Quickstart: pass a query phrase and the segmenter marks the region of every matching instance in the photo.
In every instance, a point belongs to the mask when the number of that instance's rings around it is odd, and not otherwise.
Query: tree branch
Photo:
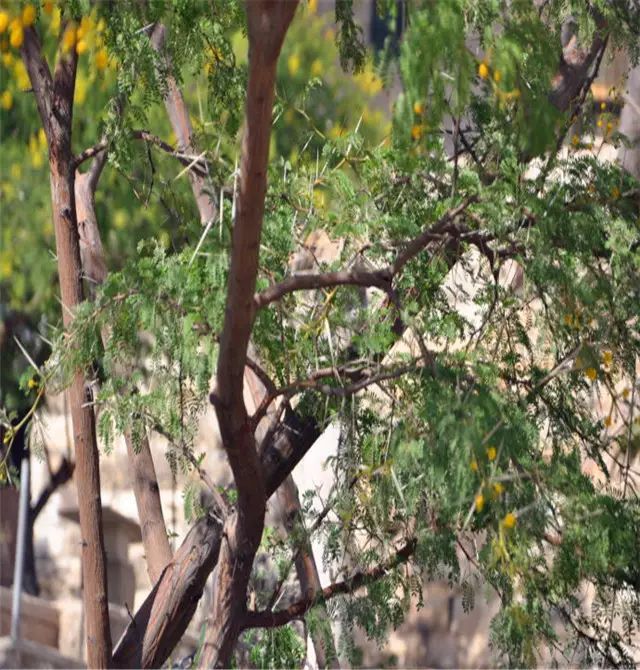
[[[432,226],[415,238],[406,243],[403,250],[399,252],[394,261],[389,267],[373,271],[364,271],[357,268],[335,272],[316,274],[295,275],[273,285],[254,296],[255,309],[259,309],[271,303],[280,300],[283,296],[295,291],[316,289],[344,285],[349,285],[380,288],[389,294],[392,294],[392,282],[395,276],[400,273],[404,266],[416,256],[431,242],[442,237],[447,232],[446,228],[453,220],[473,203],[479,199],[475,196],[471,196],[447,212]]]
[[[338,595],[351,594],[359,589],[377,581],[386,576],[391,570],[408,561],[415,551],[418,542],[412,538],[405,543],[402,548],[397,551],[392,558],[377,566],[365,572],[358,572],[349,578],[332,584],[326,587],[314,598],[303,598],[284,609],[275,611],[250,611],[245,614],[244,628],[270,628],[282,626],[301,618],[313,607]]]

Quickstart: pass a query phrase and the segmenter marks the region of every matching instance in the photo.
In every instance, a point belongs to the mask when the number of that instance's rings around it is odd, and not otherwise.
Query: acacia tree
[[[48,147],[64,331],[42,376],[48,385],[68,384],[73,420],[83,553],[89,665],[154,668],[165,662],[192,617],[206,580],[216,566],[215,596],[199,661],[204,666],[229,666],[240,634],[251,629],[277,629],[261,645],[281,665],[299,661],[291,622],[302,619],[321,637],[329,633],[318,609],[328,604],[344,623],[346,652],[353,622],[378,639],[402,618],[424,581],[441,575],[461,584],[470,602],[473,576],[461,571],[462,555],[501,597],[491,639],[511,664],[533,664],[542,642],[557,644],[557,654],[621,665],[631,661],[638,616],[638,512],[634,464],[638,298],[638,185],[621,168],[597,160],[588,128],[595,125],[588,91],[610,42],[637,51],[638,14],[623,5],[576,8],[577,30],[560,53],[563,4],[426,3],[413,6],[397,60],[404,89],[394,108],[393,133],[381,146],[366,146],[357,129],[331,140],[318,130],[300,102],[323,152],[291,164],[268,159],[279,56],[298,3],[256,0],[245,5],[97,5],[104,26],[98,38],[81,2],[61,5],[55,69],[51,73],[40,29],[51,7],[25,5],[7,29],[26,66]],[[120,270],[107,276],[94,199],[105,160],[135,177],[135,146],[162,150],[185,165],[204,229],[194,240],[168,249],[152,239]],[[112,653],[108,619],[94,405],[106,446],[119,431],[126,439],[153,588]],[[341,427],[330,500],[306,501],[287,542],[276,542],[264,528],[266,504],[330,422]],[[212,496],[172,558],[168,547],[147,432],[159,431],[170,439],[170,458],[199,473]],[[342,566],[338,581],[277,607],[280,588],[248,598],[256,553],[268,552],[282,564],[282,580],[315,533],[325,538],[326,558]],[[118,87],[93,146],[72,151],[73,105],[78,60],[89,50],[97,65],[108,56],[117,57]],[[215,143],[194,135],[180,91],[182,70],[208,60],[212,113],[225,111]],[[206,397],[214,407],[235,485],[222,492],[211,481],[204,456],[193,452],[196,419]],[[340,262],[327,269],[312,261],[310,273],[291,273],[290,257],[299,238],[314,227],[346,240]],[[345,67],[362,68],[366,56],[349,2],[336,2],[339,54]],[[180,143],[176,148],[136,125],[152,100],[164,103]],[[448,277],[474,262],[474,318],[458,310]],[[233,62],[230,35],[244,26],[249,46],[247,71]],[[218,165],[232,157],[244,98],[238,174],[228,182]],[[248,368],[263,389],[250,416],[243,397]],[[88,388],[87,370],[99,357],[107,375],[95,399]],[[604,109],[597,120],[608,143],[623,143]],[[588,612],[577,605],[585,584],[595,588],[597,606]],[[604,417],[593,412],[592,394],[607,394],[611,409]],[[140,332],[151,333],[150,368],[142,365]],[[83,301],[83,278],[102,284],[93,302]],[[586,459],[596,462],[606,487],[583,474]],[[507,266],[522,271],[519,287],[500,280]],[[471,34],[480,40],[478,54],[467,47]],[[569,636],[558,643],[559,625]]]

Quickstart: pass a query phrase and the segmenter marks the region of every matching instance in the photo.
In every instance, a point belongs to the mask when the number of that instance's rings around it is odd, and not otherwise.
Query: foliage
[[[349,1],[337,3],[339,57],[371,78],[339,80],[324,38],[326,18],[312,14],[292,27],[282,56],[258,290],[291,276],[291,257],[312,229],[345,241],[339,260],[314,268],[319,271],[358,266],[376,270],[390,265],[407,242],[438,221],[450,208],[468,202],[465,212],[394,278],[394,297],[343,286],[290,294],[257,312],[252,340],[274,385],[284,388],[329,367],[337,374],[291,393],[297,411],[340,429],[340,443],[332,465],[336,483],[329,500],[308,499],[304,514],[310,527],[327,503],[332,511],[315,530],[325,546],[325,561],[366,572],[391,559],[405,540],[417,540],[415,555],[366,588],[335,600],[335,615],[343,624],[345,648],[358,655],[349,634],[356,624],[378,641],[399,624],[425,581],[440,578],[462,586],[467,606],[473,605],[472,572],[479,573],[501,599],[491,638],[498,661],[514,666],[535,665],[545,644],[580,663],[632,664],[631,636],[638,631],[640,511],[631,464],[637,450],[639,424],[636,416],[640,261],[637,184],[616,165],[601,162],[592,144],[598,128],[587,103],[580,111],[583,134],[560,147],[571,120],[549,103],[548,88],[557,68],[559,34],[566,3],[492,2],[415,3],[397,61],[404,90],[394,106],[392,137],[385,144],[363,112],[381,80],[364,57]],[[46,374],[49,384],[64,386],[73,370],[100,360],[106,377],[96,400],[104,445],[134,420],[134,438],[151,429],[168,436],[170,462],[185,473],[207,461],[193,451],[198,417],[207,402],[224,312],[233,186],[245,72],[238,50],[243,43],[243,16],[235,3],[175,3],[89,8],[78,2],[38,13],[51,51],[60,18],[90,16],[95,43],[81,54],[81,74],[97,94],[76,99],[76,147],[96,143],[105,128],[113,139],[112,163],[98,190],[98,210],[112,272],[95,301],[80,308],[70,334],[58,334]],[[0,270],[6,302],[53,315],[52,240],[43,181],[44,160],[32,102],[20,96],[20,68],[3,58],[3,76],[13,73],[7,89],[17,100],[2,111],[3,200],[13,205]],[[186,178],[175,179],[179,167],[131,139],[131,130],[145,125],[164,138],[169,134],[160,105],[165,81],[142,25],[162,17],[169,29],[169,50],[191,104],[201,104],[196,140],[212,164],[216,187],[228,191],[221,219],[202,240]],[[305,651],[293,627],[257,632],[251,663],[264,668],[301,665]],[[356,380],[399,367],[407,370],[353,395],[345,392],[351,373]],[[621,16],[600,3],[614,35],[628,38],[638,17]],[[594,32],[593,17],[580,3],[570,5],[585,40]],[[499,279],[513,267],[523,268],[524,284],[515,290]],[[276,559],[295,550],[276,541],[262,544]],[[597,415],[593,398],[610,397],[611,412]],[[16,264],[44,268],[39,276],[15,274]],[[201,511],[187,488],[184,508],[195,518]],[[595,593],[590,612],[578,604],[585,588]],[[131,99],[125,114],[115,114],[115,96]],[[450,277],[467,275],[466,298]],[[623,140],[609,128],[603,140],[615,146]],[[404,347],[398,345],[398,321],[406,328]],[[467,47],[470,34],[479,36],[477,53]],[[111,334],[105,351],[98,336],[105,328]],[[102,48],[110,55],[103,69]]]

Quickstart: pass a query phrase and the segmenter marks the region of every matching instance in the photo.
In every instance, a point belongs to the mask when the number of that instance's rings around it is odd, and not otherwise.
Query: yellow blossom
[[[7,254],[2,254],[0,257],[0,278],[8,278],[11,276],[13,267],[12,258]]]
[[[50,31],[53,35],[58,35],[61,25],[61,11],[59,7],[55,7],[53,11],[51,16]]]
[[[23,29],[21,25],[15,25],[11,31],[9,40],[12,47],[17,49],[21,47],[23,43],[24,39],[24,33]]]
[[[620,197],[621,193],[618,187],[613,187],[611,191],[611,195],[613,199],[617,199]]]
[[[108,56],[105,48],[102,48],[96,53],[95,58],[95,64],[98,69],[102,70],[106,68],[108,64]]]
[[[83,16],[80,25],[77,30],[77,39],[79,40],[88,35],[91,31],[93,27],[93,22],[90,16]]]
[[[322,61],[319,59],[315,59],[311,66],[311,76],[318,77],[322,75],[324,68]]]
[[[602,128],[603,126],[603,121],[600,117],[597,122],[597,127]]]
[[[604,422],[605,427],[610,427],[612,424],[612,419],[611,415],[607,415],[609,416],[605,417]]]
[[[492,485],[493,493],[494,497],[497,498],[504,492],[504,487],[500,482],[496,482]]]
[[[413,110],[415,115],[417,116],[421,116],[422,115],[424,111],[424,107],[422,103],[420,102],[415,102],[413,106]]]
[[[580,141],[580,139],[578,135],[573,135],[572,140],[572,144],[575,148],[576,147],[579,145]]]
[[[10,21],[10,17],[7,11],[2,10],[1,12],[0,10],[0,34],[5,32],[8,26]]]
[[[630,394],[630,389],[628,388],[624,388],[622,392],[622,395],[623,399],[627,400]]]
[[[600,108],[602,111],[606,110],[606,104],[605,102],[601,102],[600,107]]]
[[[585,370],[585,374],[591,381],[595,381],[597,377],[597,370],[593,367],[589,367]]]
[[[28,381],[27,385],[29,389],[33,389],[38,387],[39,385],[38,379],[32,378]]]
[[[62,41],[63,51],[68,52],[74,48],[76,44],[76,29],[73,25],[69,25],[65,31]]]
[[[38,140],[41,147],[46,147],[47,141],[46,134],[44,130],[45,129],[41,127],[38,132]]]
[[[299,55],[296,53],[292,53],[289,57],[287,61],[287,65],[290,76],[295,76],[298,71],[300,67],[300,63],[301,63]]]
[[[611,132],[611,131],[613,128],[613,124],[612,122],[608,122],[606,126],[606,128],[607,132]]]
[[[116,229],[123,229],[127,224],[128,219],[126,210],[122,209],[118,209],[115,213],[113,219],[113,224]]]
[[[23,9],[22,14],[22,22],[24,26],[29,26],[33,25],[36,19],[36,15],[37,15],[35,7],[31,4],[27,4]]]
[[[317,10],[317,0],[308,0],[308,9],[310,14],[315,14]]]
[[[417,141],[421,139],[423,130],[423,127],[420,125],[414,125],[411,130],[411,135],[413,140]]]
[[[76,52],[79,56],[83,54],[87,51],[88,47],[86,40],[82,39],[77,42],[76,47]]]
[[[14,57],[12,53],[11,52],[7,52],[2,54],[2,62],[4,66],[8,69],[11,67],[14,62]]]
[[[502,75],[500,71],[498,70],[497,69],[494,73],[493,77],[495,82],[498,83],[501,81]]]
[[[46,14],[51,15],[54,9],[54,3],[49,0],[46,0],[43,5],[43,10]]]
[[[604,365],[609,366],[612,364],[613,360],[613,353],[609,350],[604,350],[602,353],[602,360],[604,364]]]
[[[495,447],[491,446],[486,449],[486,451],[488,460],[491,461],[495,460],[495,459],[497,455],[497,451]]]
[[[475,498],[475,507],[478,512],[481,512],[484,506],[485,500],[483,495],[482,494],[478,494]]]
[[[486,63],[484,62],[479,63],[478,72],[479,76],[483,79],[486,79],[489,75],[489,69]]]
[[[5,90],[0,97],[0,105],[4,110],[8,110],[12,108],[13,104],[13,96],[11,92],[7,90]]]
[[[573,315],[571,314],[565,314],[564,317],[564,324],[567,326],[572,326],[573,324]]]
[[[471,460],[470,466],[471,470],[475,472],[477,472],[479,468],[477,460],[475,458]]]
[[[509,529],[513,528],[516,524],[517,520],[517,518],[515,514],[511,512],[509,512],[504,518],[502,522],[502,523],[505,528]]]

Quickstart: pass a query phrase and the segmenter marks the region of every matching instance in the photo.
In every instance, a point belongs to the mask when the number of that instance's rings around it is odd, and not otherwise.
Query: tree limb
[[[303,598],[284,609],[275,611],[250,611],[246,613],[244,621],[244,628],[270,628],[282,626],[301,618],[313,607],[338,595],[348,594],[377,581],[387,575],[391,570],[408,561],[415,551],[417,544],[416,539],[410,539],[387,561],[365,572],[358,572],[349,578],[332,584],[326,587],[314,598]]]

